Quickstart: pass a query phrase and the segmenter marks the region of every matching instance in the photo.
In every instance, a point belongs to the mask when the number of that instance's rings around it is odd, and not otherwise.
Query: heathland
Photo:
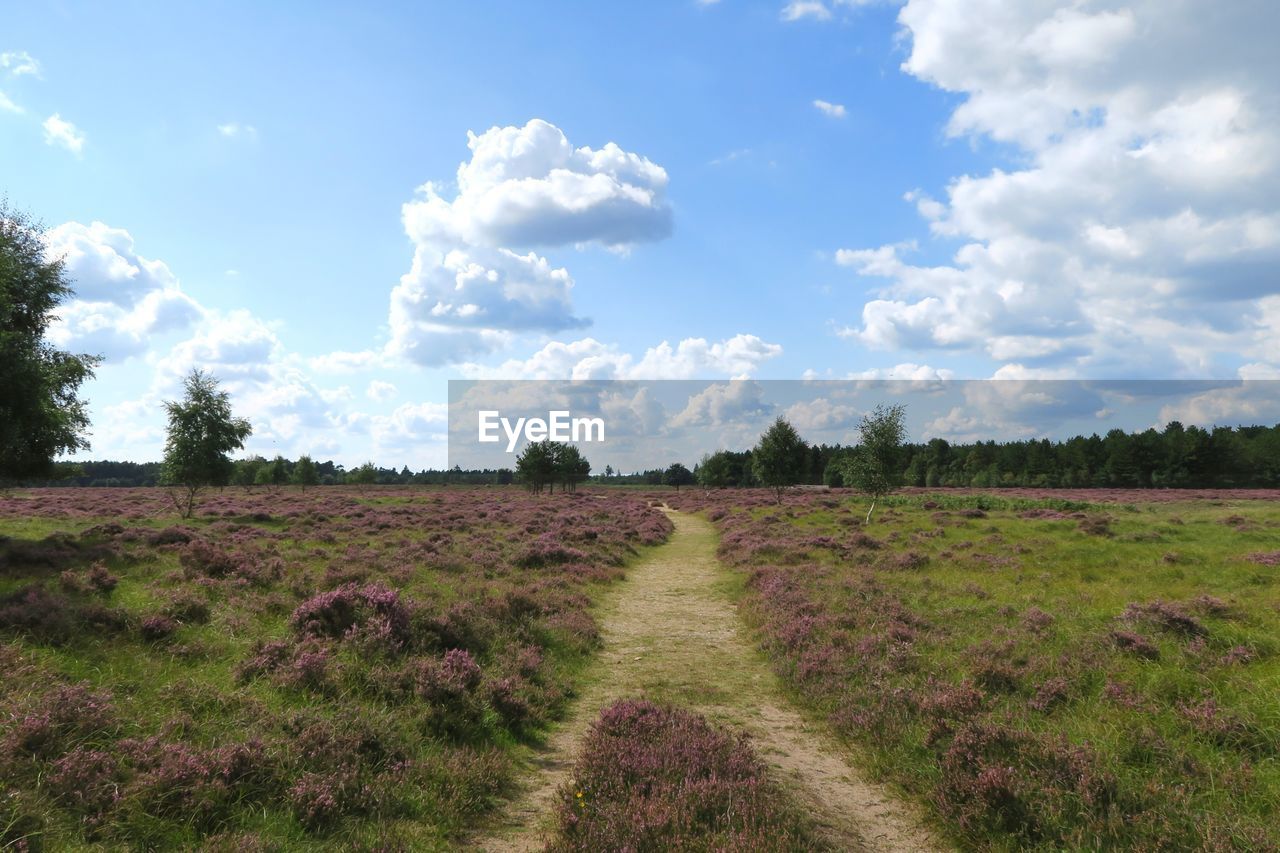
[[[576,495],[532,496],[512,488],[232,490],[209,496],[190,520],[178,520],[162,490],[38,489],[0,497],[0,841],[17,849],[204,847],[210,849],[447,849],[505,836],[502,816],[515,814],[515,835],[566,850],[637,841],[638,849],[799,849],[877,835],[886,810],[906,839],[971,848],[1271,849],[1280,844],[1280,705],[1280,504],[1276,492],[909,492],[890,497],[867,523],[865,501],[854,493],[739,490],[635,492],[590,488]],[[850,784],[885,804],[842,827],[833,816]],[[674,527],[659,502],[680,510]]]

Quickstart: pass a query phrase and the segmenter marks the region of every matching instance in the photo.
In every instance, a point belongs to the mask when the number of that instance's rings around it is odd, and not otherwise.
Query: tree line
[[[904,485],[917,487],[1162,488],[1280,488],[1280,426],[1219,426],[1207,429],[1172,421],[1159,431],[1153,428],[1132,432],[1114,429],[1103,435],[1077,436],[1064,440],[1035,439],[998,442],[993,440],[954,444],[938,437],[924,443],[905,443],[896,459]],[[705,455],[694,471],[699,483],[709,488],[763,486],[753,467],[753,450],[721,451]],[[844,486],[846,461],[856,446],[806,444],[796,483]]]
[[[176,506],[188,516],[201,489],[238,485],[245,488],[326,485],[523,483],[536,492],[573,491],[590,476],[591,464],[575,446],[547,441],[527,445],[511,471],[413,471],[378,468],[371,461],[351,470],[303,456],[296,460],[231,457],[253,432],[249,422],[232,414],[229,397],[214,377],[194,369],[184,382],[184,399],[165,402],[168,426],[163,463],[117,462],[54,463],[56,456],[87,450],[88,410],[78,391],[101,361],[99,356],[58,351],[46,338],[57,307],[73,294],[61,260],[46,258],[42,227],[0,201],[0,484],[171,485]],[[708,488],[767,486],[778,490],[801,483],[857,487],[874,497],[899,484],[926,487],[1280,488],[1280,425],[1202,428],[1171,422],[1162,429],[1129,433],[1115,428],[1103,436],[951,444],[940,438],[921,444],[905,444],[901,406],[880,407],[861,421],[856,445],[809,445],[780,417],[751,450],[708,453],[691,472],[680,462],[630,475],[619,475],[606,465],[603,482],[682,486],[696,482]]]

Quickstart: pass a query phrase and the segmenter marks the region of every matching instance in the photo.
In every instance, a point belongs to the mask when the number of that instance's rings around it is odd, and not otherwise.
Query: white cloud
[[[731,382],[713,384],[690,397],[683,410],[670,419],[671,427],[712,426],[732,425],[751,429],[753,424],[772,416],[774,409],[773,405],[763,400],[763,390],[758,382],[747,380],[736,380]]]
[[[2,91],[0,91],[0,111],[5,111],[20,114],[24,112],[23,108],[14,102]]]
[[[384,402],[396,396],[398,390],[394,384],[380,380],[372,380],[366,390],[366,397],[377,402]]]
[[[768,343],[753,335],[741,334],[713,344],[702,338],[686,338],[674,346],[665,341],[649,349],[639,358],[591,338],[568,342],[550,342],[526,360],[512,359],[493,368],[467,362],[461,366],[463,374],[473,378],[538,379],[677,379],[722,377],[741,378],[754,373],[763,362],[782,353],[781,345]]]
[[[408,403],[402,405],[386,416],[372,416],[368,418],[368,429],[373,441],[373,454],[383,464],[403,464],[406,456],[414,460],[423,460],[437,468],[445,467],[448,432],[448,403],[425,402],[416,404]]]
[[[985,137],[1016,146],[1021,165],[953,179],[943,203],[915,190],[907,195],[937,235],[963,242],[947,264],[912,264],[903,259],[904,245],[841,251],[837,258],[863,275],[889,279],[847,334],[876,349],[950,349],[984,353],[994,361],[1104,375],[1211,375],[1234,371],[1239,357],[1268,361],[1263,301],[1280,290],[1273,272],[1280,259],[1280,114],[1277,108],[1280,63],[1267,35],[1280,23],[1280,8],[1269,4],[1227,4],[1211,17],[1187,0],[1138,0],[1101,9],[1073,2],[975,4],[958,0],[910,0],[898,15],[912,46],[903,70],[964,98],[947,125],[952,136]]]
[[[782,9],[781,16],[784,21],[792,22],[803,19],[828,20],[832,17],[831,11],[822,0],[792,0]]]
[[[478,358],[506,345],[519,333],[555,333],[586,326],[590,321],[574,314],[570,297],[574,282],[567,270],[528,250],[530,246],[598,245],[617,250],[669,235],[672,211],[665,199],[666,170],[609,142],[599,150],[572,147],[560,128],[536,118],[522,127],[494,127],[482,134],[468,133],[471,158],[457,168],[457,196],[447,201],[434,184],[426,184],[402,210],[404,229],[415,245],[413,265],[391,294],[389,355],[430,367]]]
[[[815,99],[812,103],[814,107],[828,117],[837,118],[842,118],[846,117],[847,113],[845,106],[819,99]]]
[[[47,118],[42,125],[44,129],[44,137],[46,144],[60,146],[78,155],[82,152],[86,139],[83,133],[72,123],[61,118],[59,114],[55,113]]]
[[[920,381],[938,381],[955,379],[954,371],[944,368],[935,368],[930,366],[906,362],[887,368],[872,368],[852,373],[849,378],[869,380]]]
[[[671,209],[664,196],[668,180],[665,170],[644,157],[624,151],[612,141],[596,151],[588,147],[573,148],[559,127],[535,118],[522,127],[494,127],[481,134],[467,133],[471,159],[458,167],[457,175],[458,194],[449,202],[431,182],[420,188],[420,198],[403,206],[406,231],[416,243],[502,247],[558,246],[593,242],[613,248],[666,238],[671,233]]]
[[[862,414],[856,407],[819,397],[815,399],[795,402],[785,410],[783,417],[803,435],[834,430],[847,430],[856,426]]]
[[[384,354],[380,351],[367,350],[354,352],[346,351],[336,351],[320,356],[309,358],[308,363],[311,369],[319,373],[330,374],[343,374],[367,370],[384,365],[385,359]]]
[[[147,259],[137,253],[130,232],[95,221],[89,225],[71,221],[50,229],[45,234],[47,258],[62,260],[73,289],[73,298],[59,309],[59,320],[50,328],[50,337],[58,346],[105,355],[109,362],[144,353],[152,336],[183,330],[197,322],[205,313],[197,302],[182,292],[177,278],[163,261]]]
[[[4,69],[9,75],[15,77],[25,75],[40,77],[40,63],[25,51],[0,52],[0,69]]]
[[[565,269],[552,267],[547,260],[531,252],[524,256],[509,250],[474,247],[444,251],[429,244],[419,244],[411,269],[392,292],[390,322],[392,337],[390,352],[422,365],[438,365],[484,354],[504,345],[512,332],[542,331],[551,332],[583,327],[589,321],[573,315],[570,295],[574,283]]]
[[[249,139],[257,139],[258,132],[255,126],[234,121],[217,125],[217,129],[220,135],[227,138],[234,138],[241,137]]]

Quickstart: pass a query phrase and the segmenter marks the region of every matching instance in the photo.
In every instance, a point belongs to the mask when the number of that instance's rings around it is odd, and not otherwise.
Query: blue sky
[[[94,457],[157,458],[163,441],[160,406],[190,366],[212,369],[256,425],[251,450],[416,466],[441,463],[447,378],[934,377],[1275,377],[1280,326],[1277,62],[1264,37],[1278,21],[1271,3],[1240,2],[1205,19],[1192,1],[1072,2],[752,2],[675,3],[255,4],[29,4],[7,8],[0,53],[0,189],[52,228],[51,252],[64,253],[81,292],[56,333],[59,344],[107,355],[92,385]]]

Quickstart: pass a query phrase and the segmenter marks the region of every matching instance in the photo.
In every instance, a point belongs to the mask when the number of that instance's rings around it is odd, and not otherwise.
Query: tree
[[[789,422],[780,416],[761,437],[752,454],[752,467],[758,480],[765,486],[774,489],[779,503],[783,490],[800,482],[804,475],[808,459],[806,444]]]
[[[258,472],[265,464],[265,460],[259,456],[254,456],[234,462],[234,469],[231,480],[232,485],[244,487],[247,492],[257,482],[256,477]]]
[[[552,441],[552,450],[557,478],[566,492],[576,492],[576,485],[586,480],[589,475],[591,466],[588,460],[584,457],[576,446]]]
[[[316,486],[319,482],[319,477],[314,463],[309,455],[301,455],[295,465],[292,475],[292,482],[304,491],[307,486]]]
[[[378,470],[373,462],[369,461],[348,473],[346,479],[347,482],[357,486],[358,490],[363,493],[365,487],[376,483],[378,478]]]
[[[674,486],[678,492],[681,485],[692,485],[695,481],[694,475],[682,464],[677,462],[670,465],[664,473],[663,481],[667,485]]]
[[[277,455],[265,468],[267,473],[267,482],[273,489],[277,489],[290,481],[290,474],[286,460],[281,455]]]
[[[525,485],[533,494],[540,494],[549,483],[553,485],[556,472],[556,461],[553,443],[549,439],[538,442],[529,442],[517,457],[515,473],[517,480]]]
[[[61,259],[47,260],[41,227],[22,212],[9,209],[6,199],[0,199],[0,404],[0,479],[51,475],[54,456],[90,448],[83,434],[89,425],[86,403],[77,396],[81,384],[92,376],[100,357],[57,350],[44,338],[50,324],[56,319],[53,310],[73,294]]]
[[[859,426],[860,444],[848,455],[844,475],[845,482],[871,496],[872,500],[865,522],[870,523],[876,500],[892,492],[901,485],[902,477],[901,455],[905,432],[904,420],[905,408],[901,405],[885,406],[881,403],[874,411],[863,416]]]
[[[165,406],[168,417],[168,431],[161,482],[181,488],[173,493],[174,502],[185,518],[191,516],[198,493],[206,487],[227,485],[234,466],[227,453],[241,448],[253,429],[246,419],[233,417],[227,392],[219,390],[217,380],[211,375],[193,369],[184,381],[185,395],[182,402],[166,401]]]

